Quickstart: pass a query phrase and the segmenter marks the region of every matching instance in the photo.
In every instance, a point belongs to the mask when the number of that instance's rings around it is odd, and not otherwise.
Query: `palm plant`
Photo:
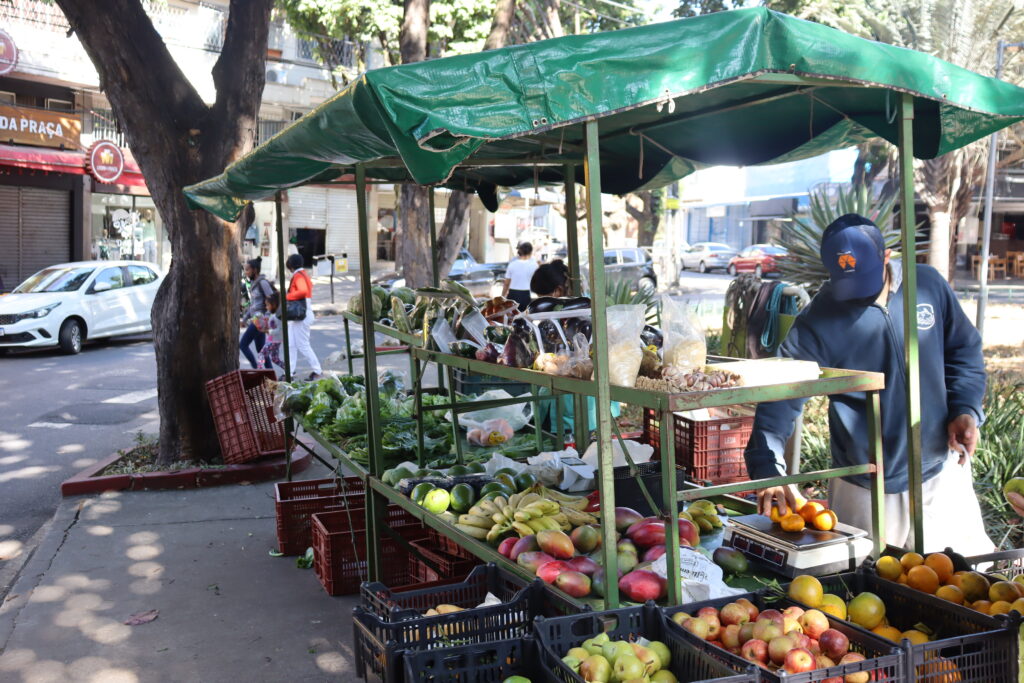
[[[830,276],[820,259],[819,250],[822,235],[827,226],[839,217],[848,213],[857,213],[870,219],[880,228],[887,247],[898,247],[900,235],[892,220],[896,194],[876,197],[866,186],[850,187],[841,185],[835,188],[835,197],[830,190],[831,186],[814,187],[810,194],[810,211],[808,216],[791,215],[792,221],[778,240],[780,246],[788,250],[788,257],[778,261],[778,266],[782,279],[805,287],[812,296]]]

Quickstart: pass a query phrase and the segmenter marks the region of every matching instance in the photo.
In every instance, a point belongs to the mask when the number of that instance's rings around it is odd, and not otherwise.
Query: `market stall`
[[[494,358],[461,355],[437,340],[437,316],[400,335],[364,314],[375,306],[368,270],[361,271],[362,324],[367,426],[366,511],[369,575],[382,577],[381,539],[386,506],[413,515],[441,536],[511,574],[531,579],[535,572],[500,552],[495,543],[518,522],[510,498],[497,493],[508,528],[483,536],[426,507],[385,478],[381,441],[381,396],[372,379],[377,376],[374,331],[381,331],[408,343],[413,362],[417,422],[423,419],[419,379],[424,362],[515,381],[574,398],[577,417],[585,413],[583,398],[592,397],[598,407],[616,401],[649,409],[659,423],[661,509],[655,510],[663,539],[667,605],[679,605],[682,597],[679,504],[699,499],[728,504],[735,513],[751,511],[727,494],[777,485],[865,474],[870,476],[873,522],[868,534],[871,556],[879,558],[884,547],[881,501],[883,487],[879,400],[885,377],[875,373],[825,368],[798,382],[783,365],[775,379],[694,391],[691,383],[636,385],[637,371],[623,372],[617,315],[605,302],[601,192],[622,193],[661,186],[705,166],[764,164],[805,158],[877,136],[899,146],[902,206],[913,206],[912,157],[934,158],[1024,118],[1024,91],[912,51],[868,41],[762,9],[749,9],[601,34],[578,36],[373,71],[212,179],[185,189],[192,204],[233,221],[246,203],[304,183],[354,182],[357,188],[361,262],[369,263],[365,190],[368,182],[410,182],[477,192],[487,205],[498,189],[536,183],[564,183],[570,202],[577,182],[586,184],[588,265],[582,268],[573,206],[567,207],[569,258],[575,296],[581,294],[580,272],[588,275],[591,372],[577,376],[535,369],[534,361],[497,363]],[[860,391],[867,396],[870,463],[820,472],[702,488],[677,486],[674,422],[678,411],[833,394]],[[596,411],[600,546],[595,556],[607,576],[616,576],[619,562],[614,473],[618,436],[608,409]],[[903,284],[911,502],[917,540],[921,543],[921,470],[915,274],[908,268]],[[913,263],[915,231],[913,211],[900,212],[903,257]],[[553,510],[576,502],[525,489],[511,494]],[[600,607],[620,605],[620,583],[606,580]],[[745,542],[773,537],[748,519]],[[727,358],[695,363],[703,373],[730,367]],[[426,299],[459,295],[443,287],[419,292]],[[576,419],[576,444],[590,443],[584,420]],[[797,556],[813,564],[811,548],[781,559],[780,569]],[[443,409],[457,410],[461,399],[451,390]],[[364,469],[339,450],[334,455],[358,472]],[[900,679],[903,664],[896,663],[886,678]],[[882,659],[888,651],[876,642],[873,653]],[[542,644],[556,638],[539,627]]]

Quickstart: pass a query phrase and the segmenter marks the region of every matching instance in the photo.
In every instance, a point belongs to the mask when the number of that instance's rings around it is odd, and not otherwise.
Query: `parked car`
[[[475,297],[490,297],[492,288],[499,278],[495,271],[500,269],[500,276],[503,277],[507,264],[479,264],[469,251],[462,248],[448,273],[447,278],[459,282],[470,290]],[[383,275],[375,279],[375,283],[387,288],[406,286],[406,279],[396,272]]]
[[[702,273],[717,269],[724,270],[728,267],[730,260],[737,254],[736,250],[726,244],[713,242],[698,242],[682,252],[681,261],[681,269],[693,268]]]
[[[785,257],[788,253],[786,249],[768,244],[755,244],[744,249],[730,260],[727,272],[731,275],[746,272],[752,272],[759,278],[766,274],[778,272],[777,260]]]
[[[631,282],[636,290],[643,288],[657,289],[657,276],[654,269],[654,264],[649,253],[644,248],[614,248],[604,250],[604,257],[605,271],[607,282],[613,284],[625,281]],[[582,275],[585,282],[588,276],[587,262],[581,254],[581,263]]]
[[[84,261],[55,265],[44,269],[27,278],[9,295],[0,297],[0,349],[55,346],[70,354],[80,353],[84,340],[152,331],[149,313],[163,276],[151,264],[137,261]]]

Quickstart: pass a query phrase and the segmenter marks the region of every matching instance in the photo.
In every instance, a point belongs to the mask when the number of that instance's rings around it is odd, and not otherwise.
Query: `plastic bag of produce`
[[[667,295],[662,297],[662,329],[663,335],[662,358],[664,365],[686,372],[703,367],[707,358],[707,349],[704,331],[698,320],[683,306]]]
[[[624,443],[631,459],[634,464],[640,464],[650,461],[654,450],[652,446],[628,439],[621,442],[614,437],[612,441],[613,459],[613,467],[619,467],[628,465],[622,443]],[[597,441],[589,445],[582,458],[584,462],[596,468],[598,467]]]
[[[532,403],[526,402],[522,404],[505,406],[472,411],[460,414],[459,418],[460,426],[468,429],[483,428],[483,423],[489,420],[500,419],[506,421],[513,431],[518,431],[528,424],[532,416]],[[471,401],[479,401],[500,400],[514,398],[511,394],[503,390],[491,390],[475,396]],[[446,412],[445,416],[447,420],[451,421],[451,412]]]
[[[607,308],[609,371],[610,383],[621,386],[634,387],[643,356],[640,336],[645,324],[646,307],[642,305],[614,305]]]
[[[587,337],[583,333],[578,333],[573,337],[572,344],[572,350],[568,358],[562,367],[562,375],[583,379],[591,379],[593,372],[593,364],[590,354],[590,345]]]
[[[723,581],[723,570],[713,560],[690,548],[680,548],[679,568],[682,584],[681,604],[685,604],[741,594],[746,592],[742,589],[730,587]],[[650,570],[663,578],[667,578],[667,558],[663,555],[651,563]]]

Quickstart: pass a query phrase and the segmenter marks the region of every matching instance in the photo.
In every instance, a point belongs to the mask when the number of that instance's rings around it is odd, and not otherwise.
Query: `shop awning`
[[[751,8],[603,33],[573,36],[371,71],[215,177],[184,189],[192,205],[233,220],[247,201],[269,197],[277,190],[333,179],[362,161],[369,177],[470,190],[563,181],[563,162],[582,158],[582,122],[596,119],[599,125],[603,190],[617,194],[662,186],[705,166],[767,164],[806,158],[876,137],[897,142],[901,93],[914,95],[913,154],[920,158],[933,158],[1024,119],[1024,90],[915,51],[879,43],[761,8]],[[458,167],[471,159],[475,168]],[[578,162],[574,174],[583,180]]]
[[[82,152],[34,147],[0,144],[0,166],[4,166],[69,174],[87,174],[86,155]],[[126,158],[124,171],[117,184],[138,187],[146,187],[145,180],[137,164],[131,158]]]

